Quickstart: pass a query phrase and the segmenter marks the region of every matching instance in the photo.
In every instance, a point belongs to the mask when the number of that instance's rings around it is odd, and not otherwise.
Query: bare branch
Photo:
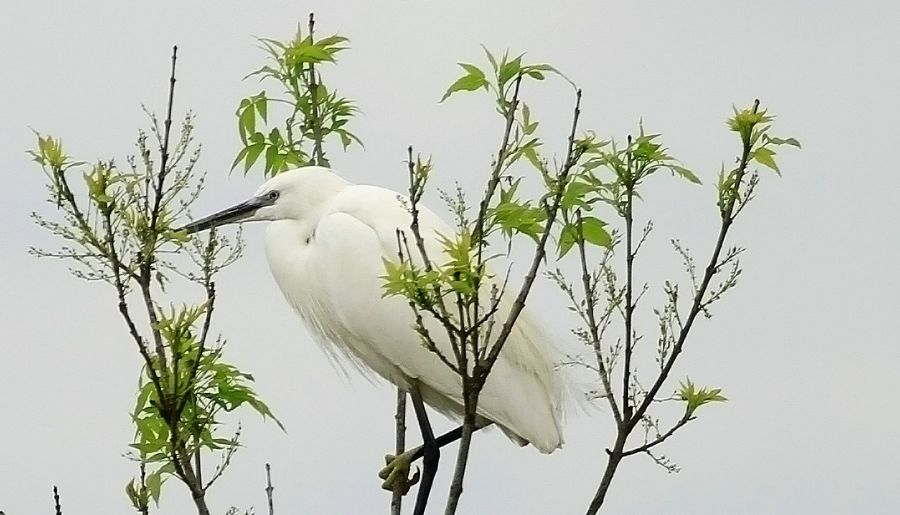
[[[635,412],[635,418],[643,415],[669,375],[674,365],[675,361],[682,351],[684,344],[697,316],[701,311],[704,296],[715,272],[726,237],[734,219],[735,202],[748,166],[752,144],[749,139],[744,141],[744,146],[730,196],[722,210],[721,224],[718,236],[711,256],[699,288],[694,297],[693,303],[677,341],[665,365],[644,400]],[[755,100],[753,108],[754,114],[759,106],[759,101]]]
[[[612,392],[612,388],[608,370],[602,360],[600,328],[595,317],[595,303],[596,297],[595,286],[588,271],[586,256],[582,214],[580,210],[576,211],[578,235],[576,242],[578,246],[579,256],[582,272],[582,283],[584,291],[586,305],[585,314],[591,338],[591,343],[598,357],[598,363],[597,368],[611,409],[617,424],[621,424],[623,419],[616,401]]]
[[[518,317],[524,308],[526,299],[536,278],[538,269],[546,254],[546,247],[560,204],[570,172],[580,158],[582,151],[575,146],[575,134],[577,129],[582,95],[580,88],[576,93],[576,99],[568,141],[567,158],[556,179],[556,190],[546,208],[547,213],[545,226],[537,243],[532,260],[524,281],[496,340],[487,357],[487,372],[496,360]],[[486,377],[484,371],[481,376]]]
[[[405,452],[406,420],[406,393],[402,389],[398,388],[397,393],[395,420],[395,456],[399,456]],[[399,481],[394,487],[392,494],[391,505],[391,515],[401,515],[402,499],[405,487],[404,481]]]
[[[239,447],[239,442],[241,431],[240,422],[235,433],[228,444],[220,464],[216,468],[213,475],[203,487],[204,491],[208,489],[215,481],[219,479],[231,463],[231,459]],[[197,481],[201,481],[199,477]]]
[[[626,253],[626,267],[625,300],[624,314],[625,320],[625,339],[622,400],[623,415],[626,420],[631,418],[633,408],[629,399],[630,377],[632,373],[631,361],[633,348],[633,315],[635,308],[635,303],[633,299],[633,273],[635,253],[633,239],[633,204],[636,181],[632,163],[632,138],[628,135],[628,144],[629,150],[627,154],[628,178],[625,184],[625,204],[624,208]]]
[[[321,120],[319,119],[318,92],[318,86],[314,63],[310,62],[309,67],[309,87],[311,102],[312,115],[310,121],[313,134],[314,144],[314,160],[316,165],[321,166],[326,166],[323,148],[323,144],[321,130]],[[313,39],[315,22],[314,13],[310,12],[308,20],[308,27],[310,42],[312,43]]]
[[[269,463],[265,463],[266,477],[266,483],[267,485],[265,489],[267,499],[268,511],[268,515],[274,515],[274,510],[273,495],[274,487],[272,486],[271,475],[271,467]]]
[[[465,408],[463,430],[455,469],[445,510],[446,515],[455,514],[461,493],[469,452],[469,447],[475,423],[475,412],[479,393],[525,305],[526,299],[537,276],[537,272],[546,254],[546,246],[553,228],[570,173],[582,155],[583,150],[575,145],[575,135],[580,114],[581,90],[577,90],[571,130],[569,135],[565,162],[557,175],[550,202],[544,204],[546,212],[546,222],[536,246],[529,270],[494,343],[484,359],[474,363],[472,380],[464,376],[463,387],[464,406]],[[478,251],[478,264],[482,264],[481,251],[484,245],[483,225],[492,191],[499,179],[499,171],[503,161],[498,155],[498,166],[489,181],[489,186],[482,203],[484,214],[479,214],[480,229],[476,226]],[[516,99],[519,85],[517,81],[514,97]],[[504,134],[504,140],[508,139],[508,134]],[[520,75],[516,81],[522,80]]]
[[[679,429],[696,418],[685,414],[676,424],[665,433],[659,436],[653,440],[638,447],[628,450],[622,451],[622,456],[625,457],[639,453],[644,453],[656,446],[662,443],[675,433]]]
[[[53,494],[54,503],[55,515],[63,515],[63,514],[60,502],[60,497],[58,491],[57,485],[54,485],[52,490]]]
[[[480,203],[478,215],[472,237],[473,241],[479,242],[478,255],[478,264],[482,263],[481,253],[484,241],[483,233],[489,207],[501,178],[504,163],[508,155],[511,131],[519,104],[519,94],[522,77],[520,73],[515,80],[513,93],[505,114],[505,125],[504,132],[493,169],[489,178],[484,195]]]

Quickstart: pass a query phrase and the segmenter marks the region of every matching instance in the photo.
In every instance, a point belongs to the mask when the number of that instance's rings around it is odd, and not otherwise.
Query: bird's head
[[[317,210],[327,199],[345,187],[348,183],[331,170],[323,167],[309,166],[286,171],[275,176],[262,185],[250,199],[188,224],[180,229],[192,233],[233,223],[256,221],[295,220],[302,220]]]

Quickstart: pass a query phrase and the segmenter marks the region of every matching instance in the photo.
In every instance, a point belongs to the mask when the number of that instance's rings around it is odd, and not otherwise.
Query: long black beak
[[[246,201],[190,223],[177,230],[181,231],[185,231],[189,234],[228,224],[239,222],[251,216],[258,209],[265,204],[255,197]]]

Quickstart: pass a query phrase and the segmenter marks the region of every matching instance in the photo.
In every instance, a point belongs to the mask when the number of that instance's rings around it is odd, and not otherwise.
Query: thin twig
[[[197,376],[200,363],[206,350],[206,345],[216,298],[215,284],[212,280],[213,268],[217,243],[215,227],[209,231],[208,240],[202,256],[202,283],[206,293],[205,314],[198,345],[198,350],[188,379],[187,384],[192,385]],[[176,416],[180,417],[186,405],[188,398],[187,391],[179,399],[179,403],[176,409]]]
[[[311,102],[311,120],[314,143],[314,156],[315,164],[319,166],[325,166],[325,162],[321,130],[321,120],[319,120],[318,97],[318,90],[316,74],[314,64],[310,61],[309,68],[309,86]],[[313,40],[315,20],[314,13],[310,12],[309,16],[308,27],[310,43],[312,44]]]
[[[395,456],[399,456],[405,452],[406,420],[406,392],[399,388],[397,390],[397,403],[395,417]],[[391,515],[401,515],[402,499],[405,487],[404,481],[399,481],[394,487],[392,494],[391,505]]]
[[[632,455],[649,451],[652,448],[662,443],[671,436],[679,429],[689,422],[695,419],[692,416],[685,415],[671,428],[665,433],[659,436],[655,439],[638,447],[632,449],[626,450],[621,453],[623,458]]]
[[[578,235],[576,242],[578,246],[580,263],[582,270],[582,284],[584,289],[586,302],[586,315],[591,338],[591,342],[598,357],[598,363],[597,367],[605,392],[605,396],[609,403],[617,425],[622,423],[622,416],[614,396],[608,371],[602,359],[600,329],[595,317],[595,286],[591,280],[587,265],[583,227],[583,221],[581,211],[576,211]]]
[[[146,477],[146,463],[143,461],[141,461],[140,466],[140,482],[141,492],[147,492]],[[142,501],[140,507],[139,506],[141,515],[149,515],[149,500],[142,497]]]
[[[274,487],[272,486],[271,475],[271,467],[269,463],[266,463],[265,466],[266,471],[267,485],[265,489],[266,494],[267,498],[268,511],[268,515],[274,515],[274,510],[273,495]]]
[[[626,245],[626,283],[624,312],[625,316],[625,346],[622,394],[622,406],[624,419],[629,420],[632,413],[632,407],[629,394],[630,389],[631,361],[633,349],[633,315],[635,308],[633,297],[633,273],[635,253],[633,246],[633,207],[635,180],[632,158],[632,139],[629,134],[628,141],[627,163],[628,179],[625,185],[626,193],[624,217],[625,221]]]
[[[484,241],[483,234],[488,210],[495,191],[500,182],[504,163],[508,155],[511,132],[519,102],[519,94],[522,77],[520,73],[516,79],[511,100],[506,115],[504,132],[495,164],[486,187],[485,193],[480,203],[478,216],[471,240],[482,243],[479,247],[479,265],[481,261],[481,250]]]
[[[527,297],[536,278],[538,269],[546,254],[546,245],[549,239],[552,227],[557,215],[568,178],[571,171],[581,156],[581,150],[575,148],[575,135],[581,111],[580,107],[582,95],[580,88],[576,94],[576,100],[568,142],[567,159],[556,180],[556,189],[550,203],[546,205],[547,220],[534,252],[530,267],[523,283],[497,338],[496,342],[487,356],[488,363],[492,366],[496,360],[518,317],[524,308]]]
[[[150,213],[149,230],[141,258],[140,271],[138,283],[150,323],[150,328],[156,347],[158,366],[160,372],[158,380],[163,385],[168,385],[166,352],[158,326],[158,318],[151,288],[155,249],[159,239],[159,225],[163,199],[166,191],[166,181],[169,171],[169,149],[176,78],[177,46],[173,46],[166,115],[162,140],[160,142],[160,165],[153,188],[154,202]],[[178,422],[182,408],[177,384],[173,384],[175,398],[170,398],[167,394],[160,397],[160,410],[170,430],[171,456],[176,475],[188,486],[199,515],[208,515],[209,511],[205,498],[205,489],[199,475],[201,471],[199,466],[191,463],[191,458],[185,446],[185,441],[179,434]],[[177,381],[178,356],[173,356],[175,376]],[[168,391],[160,386],[157,390]]]
[[[568,180],[569,175],[583,153],[575,144],[575,134],[577,130],[582,94],[580,88],[576,94],[571,130],[567,142],[566,160],[556,178],[555,190],[549,202],[545,204],[546,220],[544,228],[536,246],[529,270],[493,345],[482,362],[476,362],[473,377],[475,389],[471,390],[472,381],[463,380],[463,391],[465,411],[462,436],[460,442],[455,470],[445,511],[445,515],[455,514],[462,492],[470,445],[475,423],[475,411],[480,391],[512,330],[517,319],[524,308],[527,297],[537,276],[537,271],[546,253],[546,246],[555,221]]]
[[[169,87],[166,116],[164,120],[164,134],[160,149],[161,157],[160,168],[156,184],[154,190],[155,195],[153,208],[150,214],[150,225],[151,231],[155,230],[158,224],[166,177],[168,173],[169,147],[172,119],[172,115],[176,78],[175,74],[177,58],[177,44],[173,48],[171,59],[171,71],[169,81]]]
[[[655,381],[633,413],[618,428],[616,441],[612,450],[608,450],[608,459],[606,469],[596,492],[587,510],[587,515],[596,515],[603,503],[612,479],[620,462],[626,455],[625,444],[632,431],[644,416],[670,374],[677,358],[681,353],[691,328],[698,315],[703,309],[703,299],[717,268],[726,237],[735,217],[735,205],[748,166],[753,144],[749,135],[742,140],[743,146],[739,164],[734,173],[734,180],[726,194],[727,198],[725,205],[720,206],[721,224],[714,248],[700,284],[695,291],[691,308],[677,339],[665,363]],[[677,424],[668,432],[651,443],[655,445],[660,443],[690,420],[689,418]],[[753,107],[753,113],[757,112],[760,103],[756,100]],[[635,452],[649,452],[649,448],[641,450],[642,445]]]
[[[425,323],[421,312],[414,299],[409,299],[408,304],[415,317],[415,329],[422,339],[427,349],[438,356],[445,365],[458,374],[463,374],[454,363],[450,361],[444,353],[438,348]],[[455,330],[450,320],[445,314],[427,306],[422,306],[428,313],[441,322],[451,339],[451,347],[455,352],[457,348],[455,337]],[[413,268],[413,263],[410,257],[404,257],[411,255],[407,238],[404,231],[397,229],[396,234],[398,242],[398,254],[401,264],[407,263]],[[417,215],[413,215],[412,227],[417,240],[422,240],[421,235],[418,230]],[[428,263],[423,240],[419,248],[424,260]],[[435,285],[435,294],[439,299],[442,295],[440,287]]]
[[[158,321],[150,290],[154,257],[153,256],[158,239],[158,227],[163,198],[165,191],[165,180],[168,174],[169,147],[176,78],[175,74],[177,59],[177,44],[172,50],[167,107],[167,114],[164,120],[164,133],[160,148],[161,157],[159,171],[153,189],[154,201],[150,216],[148,233],[141,258],[139,285],[144,300],[148,315],[161,371],[167,370],[167,360],[161,336],[157,328]],[[166,380],[164,372],[161,379]]]
[[[510,140],[517,110],[519,106],[519,96],[521,84],[523,78],[520,73],[515,79],[512,96],[509,102],[505,116],[504,132],[501,141],[496,160],[487,184],[484,195],[480,202],[478,214],[472,236],[472,241],[476,243],[476,268],[482,271],[484,262],[483,253],[486,242],[484,235],[484,227],[490,205],[501,179],[504,165],[509,153]],[[475,312],[473,318],[477,320],[480,316],[480,302],[476,302],[473,307]],[[477,347],[479,334],[476,328],[472,335],[473,345]],[[476,286],[476,291],[480,291],[480,278]],[[486,348],[489,342],[485,341],[484,348]],[[479,355],[477,348],[473,354]]]
[[[63,514],[60,502],[60,497],[58,491],[57,485],[53,485],[53,495],[55,511],[55,515],[63,515]]]
[[[666,364],[635,413],[635,419],[643,416],[650,404],[666,380],[678,356],[682,352],[685,341],[695,320],[701,309],[703,298],[715,272],[724,243],[729,230],[734,220],[733,214],[738,193],[748,165],[752,144],[748,138],[744,145],[739,165],[736,172],[733,188],[733,192],[722,212],[722,221],[716,243],[699,288],[694,297],[692,306],[678,339]],[[753,112],[757,112],[759,105],[759,100],[754,101]]]

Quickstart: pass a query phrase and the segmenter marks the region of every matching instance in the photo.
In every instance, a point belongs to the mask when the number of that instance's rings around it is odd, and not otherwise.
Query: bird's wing
[[[442,411],[459,412],[461,388],[459,377],[422,345],[418,334],[413,330],[414,316],[406,300],[399,297],[383,298],[384,259],[396,261],[398,257],[397,228],[407,232],[411,249],[416,245],[408,231],[411,215],[396,192],[370,186],[351,186],[336,196],[326,215],[320,220],[315,232],[316,259],[312,270],[327,292],[330,316],[339,318],[342,328],[339,332],[344,344],[379,374],[397,383],[411,379],[416,380],[440,397],[430,399],[430,403]],[[527,313],[522,313],[482,393],[479,404],[479,413],[533,444],[544,452],[549,452],[561,445],[560,424],[561,394],[543,335]],[[427,252],[434,261],[444,258],[438,235],[453,235],[453,230],[431,211],[422,207],[419,221]],[[445,332],[437,321],[426,316],[426,325],[439,351],[454,362],[451,345]],[[502,323],[511,306],[506,294],[498,318]]]

